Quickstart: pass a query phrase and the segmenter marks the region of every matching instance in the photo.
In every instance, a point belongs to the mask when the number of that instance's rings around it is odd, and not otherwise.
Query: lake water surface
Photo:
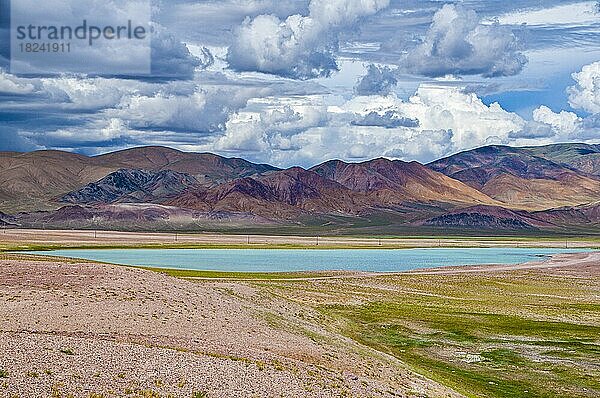
[[[393,272],[447,266],[484,264],[516,264],[536,260],[554,254],[584,252],[589,250],[568,249],[520,248],[420,248],[418,249],[341,249],[329,250],[307,249],[69,249],[50,251],[28,252],[34,254],[78,258],[124,265],[193,270],[205,270],[239,272],[281,272],[331,270],[351,270],[377,272]]]

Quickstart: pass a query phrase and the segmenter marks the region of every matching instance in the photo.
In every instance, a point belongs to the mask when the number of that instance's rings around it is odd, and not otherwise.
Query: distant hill
[[[256,164],[240,158],[227,158],[209,153],[198,153],[184,152],[169,148],[161,147],[139,147],[115,152],[94,157],[94,161],[104,164],[111,164],[118,165],[122,168],[139,169],[155,171],[168,170],[188,174],[196,178],[198,182],[206,186],[214,186],[234,179],[258,174],[279,169],[265,164]]]
[[[263,173],[239,178],[210,187],[199,184],[191,175],[164,170],[156,172],[128,169],[122,169],[61,198],[63,202],[85,204],[138,202],[161,203],[166,205],[205,211],[245,212],[278,219],[294,218],[302,214],[335,214],[354,215],[399,206],[405,203],[427,203],[451,207],[478,204],[498,204],[487,196],[460,182],[433,171],[416,162],[409,163],[378,159],[373,161],[356,164],[349,164],[341,162],[329,162],[309,170],[296,167],[284,170],[273,170]]]
[[[188,153],[162,147],[140,147],[92,157],[57,151],[39,151],[28,153],[0,152],[0,226],[108,228],[163,229],[198,228],[286,226],[314,228],[362,228],[366,233],[423,228],[442,231],[451,229],[479,231],[578,231],[600,233],[600,176],[596,174],[599,145],[560,144],[551,146],[516,148],[501,146],[488,146],[450,156],[427,165],[380,158],[359,163],[331,160],[307,169],[296,167],[283,170],[266,164],[255,164],[239,158],[227,158],[207,153]]]
[[[589,174],[600,175],[600,144],[581,144],[575,143],[573,144],[558,144],[534,147],[528,147],[522,148],[533,155],[547,159],[557,163],[566,165]]]
[[[187,153],[164,147],[140,147],[92,157],[58,151],[37,151],[28,153],[0,152],[0,210],[9,211],[26,211],[57,208],[59,198],[72,191],[83,188],[87,184],[96,182],[109,174],[121,169],[131,169],[153,171],[167,170],[192,175],[200,185],[214,186],[232,179],[278,169],[272,166],[256,164],[237,158],[227,158],[207,153]]]
[[[248,212],[274,218],[289,218],[305,213],[329,213],[356,214],[362,209],[370,207],[364,195],[358,194],[336,182],[323,177],[313,172],[296,167],[290,169],[268,173],[257,177],[247,177],[235,180],[205,191],[193,191],[185,193],[166,203],[173,205],[198,209],[209,209],[219,211],[225,211]]]
[[[459,204],[469,203],[493,204],[494,202],[490,197],[456,180],[428,168],[417,162],[405,162],[397,160],[377,159],[360,163],[348,163],[334,159],[309,169],[324,177],[337,182],[351,190],[368,194],[372,202],[381,205],[399,204],[405,202],[434,202]]]
[[[458,228],[480,230],[496,230],[500,231],[513,230],[558,230],[564,228],[572,232],[581,230],[588,231],[595,230],[600,233],[600,203],[571,207],[566,207],[535,212],[529,212],[521,210],[511,210],[500,207],[486,206],[476,206],[449,212],[445,214],[415,223],[416,225],[455,229]]]
[[[566,147],[516,148],[504,146],[488,146],[464,152],[428,164],[431,169],[441,172],[450,177],[459,180],[472,187],[503,203],[505,207],[533,210],[541,210],[563,206],[574,206],[597,201],[600,196],[600,177],[580,170],[569,164],[567,153],[577,154],[579,160],[572,163],[580,162],[582,157],[579,143],[577,147],[571,151]]]
[[[56,208],[56,204],[50,203],[57,197],[79,188],[86,184],[100,179],[120,167],[114,165],[98,163],[92,158],[72,153],[56,151],[37,151],[29,153],[22,153],[8,152],[0,153],[0,210],[7,212],[38,210],[52,208]]]
[[[483,206],[476,206],[451,212],[419,223],[420,225],[433,226],[447,228],[458,228],[496,230],[518,230],[537,229],[547,227],[553,227],[554,225],[536,218],[526,211],[517,211],[506,209],[501,207]]]

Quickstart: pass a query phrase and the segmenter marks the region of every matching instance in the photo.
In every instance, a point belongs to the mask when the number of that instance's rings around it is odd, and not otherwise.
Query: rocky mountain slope
[[[531,212],[520,210],[513,210],[491,206],[474,206],[449,212],[445,214],[422,221],[416,222],[415,225],[445,228],[454,228],[496,230],[540,230],[549,229],[558,230],[563,229],[572,230],[595,230],[600,232],[600,203],[553,209],[543,211]]]
[[[141,147],[93,157],[55,151],[41,151],[29,153],[0,152],[0,225],[7,227],[18,225],[30,227],[49,226],[75,227],[156,228],[184,228],[191,229],[224,225],[343,225],[350,228],[362,227],[367,231],[396,227],[458,228],[476,230],[544,230],[577,229],[600,230],[600,176],[594,174],[599,145],[562,144],[553,146],[518,148],[490,146],[460,153],[424,166],[417,162],[381,159],[352,164],[335,159],[307,169],[296,167],[283,170],[267,165],[205,153],[187,153],[163,147]]]
[[[560,163],[535,154],[536,153],[555,153],[554,159],[558,160],[556,153],[551,147],[540,148],[515,148],[503,146],[488,146],[457,154],[434,162],[428,165],[431,169],[441,172],[450,177],[461,181],[470,186],[503,203],[505,207],[533,210],[543,210],[564,206],[576,206],[597,201],[600,197],[600,177],[580,170],[564,162]]]
[[[58,151],[37,151],[28,153],[0,152],[0,210],[11,212],[56,208],[60,198],[72,191],[79,190],[89,183],[93,183],[120,169],[131,169],[153,171],[169,170],[174,172],[190,174],[198,183],[207,186],[214,186],[233,179],[278,169],[268,165],[254,164],[243,159],[227,158],[207,153],[187,153],[164,147],[140,147],[93,157]]]
[[[157,172],[133,169],[121,169],[108,175],[95,183],[91,183],[80,189],[69,193],[61,197],[58,201],[70,203],[85,204],[125,202],[130,203],[160,203],[166,198],[174,196],[192,187],[199,185],[198,181],[190,175],[169,170],[162,170]]]
[[[170,205],[204,210],[246,212],[273,218],[290,218],[304,213],[309,214],[327,213],[356,214],[362,210],[369,208],[371,204],[363,194],[355,192],[336,182],[323,177],[313,172],[296,167],[290,169],[268,173],[260,176],[237,179],[208,190],[193,190],[185,193],[167,202]]]
[[[408,163],[398,160],[390,160],[382,158],[360,163],[348,163],[338,160],[334,160],[315,166],[310,170],[326,178],[333,180],[354,191],[368,194],[372,202],[382,205],[397,204],[404,202],[434,202],[460,204],[469,203],[494,204],[493,200],[486,195],[456,180],[428,168],[417,162]]]

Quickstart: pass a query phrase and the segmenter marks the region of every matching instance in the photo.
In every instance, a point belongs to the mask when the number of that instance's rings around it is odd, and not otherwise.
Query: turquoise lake
[[[104,249],[70,249],[50,251],[36,251],[27,253],[86,259],[124,265],[193,270],[204,270],[238,272],[281,272],[331,270],[348,270],[378,272],[394,272],[446,266],[485,264],[515,264],[538,260],[553,254],[585,252],[590,250],[567,249],[519,248],[421,248],[417,249],[347,249],[325,250],[293,249]]]

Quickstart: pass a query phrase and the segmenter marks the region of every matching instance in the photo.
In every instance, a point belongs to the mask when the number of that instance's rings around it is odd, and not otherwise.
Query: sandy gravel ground
[[[105,231],[12,229],[2,229],[0,233],[0,243],[7,244],[17,244],[21,243],[49,245],[53,244],[70,245],[108,245],[112,244],[123,245],[156,244],[204,244],[237,245],[266,245],[289,244],[311,246],[317,246],[317,237],[286,236],[198,234],[150,233]],[[389,246],[412,247],[429,247],[476,246],[491,247],[497,246],[506,247],[532,246],[539,247],[567,247],[571,248],[586,247],[596,247],[600,246],[600,241],[550,240],[530,240],[526,241],[506,239],[501,240],[468,238],[464,239],[443,238],[439,239],[411,238],[376,239],[343,237],[318,237],[318,243],[322,246],[363,246],[384,247]]]
[[[407,273],[413,274],[426,275],[475,273],[491,273],[522,270],[545,271],[547,275],[550,273],[585,276],[600,276],[600,252],[596,251],[588,253],[558,254],[553,256],[549,259],[544,261],[530,262],[522,264],[510,265],[503,264],[497,265],[481,265],[441,267],[433,269],[427,269],[411,271]]]
[[[68,260],[39,261],[34,258],[15,255],[0,255],[0,397],[112,397],[117,396],[168,397],[382,397],[386,396],[445,397],[459,396],[450,390],[409,371],[395,358],[369,349],[319,326],[319,314],[245,282],[211,281],[191,282],[144,270]]]

